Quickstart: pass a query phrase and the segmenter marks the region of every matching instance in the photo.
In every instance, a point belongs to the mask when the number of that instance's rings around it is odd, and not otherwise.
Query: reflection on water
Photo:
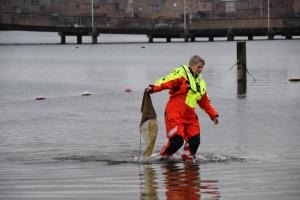
[[[163,183],[163,188],[165,188],[165,193],[166,199],[190,200],[211,199],[220,199],[220,194],[218,190],[217,184],[218,180],[201,180],[199,164],[191,163],[166,163],[161,166],[162,170],[161,169],[164,182]],[[145,199],[154,200],[158,199],[158,181],[156,172],[155,168],[151,165],[143,165],[143,171],[140,175],[141,182],[140,195],[140,199]]]
[[[140,199],[147,200],[156,200],[158,199],[157,188],[158,190],[158,185],[157,181],[156,172],[154,168],[153,169],[151,165],[144,165],[143,173],[142,171],[140,174]]]

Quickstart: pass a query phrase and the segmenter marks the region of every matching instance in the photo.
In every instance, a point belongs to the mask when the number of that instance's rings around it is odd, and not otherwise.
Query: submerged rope
[[[226,71],[222,76],[221,74],[221,77],[225,75],[224,74],[225,74],[230,71],[236,66],[238,66],[236,65],[240,62],[239,61],[238,59],[237,62],[230,67],[228,71]],[[249,72],[248,68],[246,68],[246,71],[253,80],[254,81],[255,81],[256,83],[257,79],[255,79],[253,75]]]
[[[228,71],[230,71],[234,68],[233,67],[237,66],[237,65],[239,61],[239,60],[234,64],[232,65]]]
[[[248,68],[246,68],[246,71],[250,76],[253,80],[254,81],[256,82],[257,81],[251,74],[248,70]]]

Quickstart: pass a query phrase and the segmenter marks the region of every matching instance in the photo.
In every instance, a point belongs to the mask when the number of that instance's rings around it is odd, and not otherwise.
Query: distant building
[[[133,7],[134,13],[136,17],[147,18],[153,18],[151,19],[158,18],[174,18],[172,17],[178,18],[178,10],[179,6],[176,0],[172,1],[154,0],[134,0],[133,3]]]
[[[5,5],[7,11],[15,13],[25,13],[23,14],[30,13],[38,13],[49,14],[51,13],[53,0],[8,0],[4,1],[1,1],[4,3],[1,5]]]
[[[8,10],[8,1],[2,0],[0,0],[0,12],[3,12]]]
[[[235,13],[236,11],[236,0],[223,0],[221,1],[225,4],[224,8],[225,6],[225,12],[228,13]]]
[[[236,9],[237,11],[236,16],[240,18],[263,18],[267,16],[264,14],[266,10],[263,6],[263,0],[238,0],[236,4]]]
[[[197,8],[198,12],[211,12],[212,10],[212,1],[207,0],[205,1],[198,1],[197,4]]]
[[[130,17],[132,13],[128,11],[128,4],[129,0],[94,0],[94,16],[95,18],[100,17],[115,18],[124,17]],[[53,6],[57,8],[53,10],[57,10],[57,15],[62,16],[91,16],[92,8],[92,1],[90,0],[56,0],[56,4],[57,5]]]
[[[213,1],[209,0],[202,0],[204,1],[199,1],[197,2],[196,11],[196,16],[194,17],[195,19],[197,15],[198,18],[208,18],[212,15],[213,11]]]
[[[270,3],[269,7],[270,11],[270,17],[272,18],[281,17],[285,17],[289,16],[293,14],[293,8],[294,0],[270,0],[269,3]],[[268,0],[263,0],[263,6],[265,9],[266,14],[267,12],[268,4]]]
[[[294,0],[293,7],[293,12],[296,13],[300,13],[300,0]]]
[[[268,13],[268,7],[270,8],[270,18],[293,16],[300,12],[300,0],[269,0],[270,4],[268,5],[268,0],[186,0],[186,14],[188,20],[196,20],[206,18],[266,18]],[[104,18],[111,23],[120,18],[143,18],[149,20],[157,19],[161,21],[166,20],[170,20],[179,21],[183,20],[184,10],[183,0],[94,0],[94,17],[98,19],[100,18]],[[92,8],[91,5],[92,0],[0,0],[0,11],[18,14],[32,14],[49,15],[55,18],[72,16],[81,17],[90,17]]]

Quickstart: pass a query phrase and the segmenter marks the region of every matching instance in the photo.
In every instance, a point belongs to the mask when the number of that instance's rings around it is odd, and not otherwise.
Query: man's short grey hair
[[[202,62],[204,66],[205,64],[205,60],[201,57],[197,55],[193,55],[190,59],[189,62],[189,66],[193,66],[199,63],[200,62]]]

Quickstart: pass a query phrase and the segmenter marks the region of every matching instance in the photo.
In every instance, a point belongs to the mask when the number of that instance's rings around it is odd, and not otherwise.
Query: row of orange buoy
[[[35,100],[44,100],[47,98],[42,95],[40,95],[36,97]],[[92,94],[88,91],[84,91],[81,96],[89,96]],[[128,88],[127,88],[123,91],[128,93],[133,91],[131,90],[133,89]]]
[[[35,100],[45,100],[46,98],[44,96],[40,95],[36,97]],[[299,82],[300,80],[300,78],[290,78],[289,81],[292,82]],[[89,96],[92,94],[88,91],[84,91],[82,94],[82,96]],[[127,93],[133,92],[132,91],[132,89],[131,88],[127,88],[123,91]]]

